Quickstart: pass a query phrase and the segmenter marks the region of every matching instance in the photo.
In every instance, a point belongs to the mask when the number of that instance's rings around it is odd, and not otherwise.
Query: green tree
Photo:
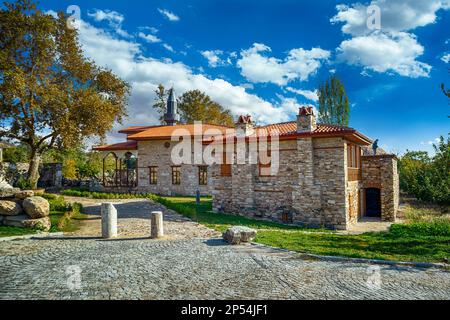
[[[180,115],[181,122],[186,123],[192,123],[195,121],[202,121],[203,123],[229,126],[233,126],[234,122],[231,112],[213,100],[207,95],[199,90],[193,90],[186,92],[177,99],[178,112]],[[163,116],[166,111],[166,102],[168,96],[168,92],[162,84],[160,84],[155,92],[156,96],[153,106],[158,112],[160,115],[160,119],[163,123]]]
[[[442,204],[450,204],[450,137],[445,140],[442,136],[439,142],[434,145],[435,153],[434,157],[430,157],[427,152],[419,151],[408,151],[401,157],[399,162],[400,184],[401,189],[421,200]]]
[[[126,114],[126,104],[129,92],[129,86],[110,71],[97,67],[92,61],[85,58],[78,42],[78,30],[68,27],[67,18],[63,13],[59,13],[58,18],[42,13],[31,0],[19,0],[14,3],[5,2],[0,14],[0,128],[4,128],[10,123],[10,130],[0,129],[0,136],[26,144],[30,149],[30,166],[28,178],[31,185],[36,188],[39,175],[38,170],[42,155],[45,151],[54,147],[66,148],[79,145],[85,137],[92,136],[103,137],[116,121],[120,122]]]
[[[319,100],[319,122],[326,124],[333,124],[337,125],[348,126],[350,115],[349,100],[343,84],[337,76],[333,75],[319,86],[318,92]]]
[[[214,101],[206,94],[198,90],[193,90],[184,93],[182,96],[177,99],[179,114],[180,112],[181,121],[187,123],[192,123],[195,121],[202,121],[203,123],[229,126],[233,126],[234,122],[230,111],[225,109],[221,105]]]
[[[155,98],[154,102],[153,107],[159,114],[161,123],[164,123],[163,118],[164,118],[164,114],[166,111],[166,101],[168,97],[168,92],[162,84],[159,84],[157,89],[155,91]]]
[[[29,147],[25,144],[19,144],[3,150],[3,161],[16,164],[17,163],[26,163],[29,161],[30,157],[30,152]]]

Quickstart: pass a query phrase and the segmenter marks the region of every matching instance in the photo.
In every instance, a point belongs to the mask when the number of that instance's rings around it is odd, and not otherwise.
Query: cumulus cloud
[[[292,117],[298,106],[295,99],[283,99],[273,104],[253,94],[247,93],[244,87],[234,85],[224,79],[212,78],[202,74],[198,74],[191,68],[183,63],[157,59],[144,55],[139,44],[131,40],[118,39],[111,34],[82,20],[80,27],[80,41],[85,55],[93,60],[100,66],[109,68],[120,77],[130,83],[132,90],[128,109],[129,117],[124,124],[115,126],[114,131],[126,125],[143,125],[158,124],[159,116],[152,107],[155,96],[155,91],[160,83],[168,87],[173,86],[178,94],[189,90],[198,89],[208,94],[211,98],[230,110],[235,115],[250,113],[260,123],[269,123],[285,121]],[[113,133],[109,136],[111,142],[123,139],[121,135]]]
[[[351,65],[358,65],[363,67],[366,71],[369,70],[377,72],[394,72],[400,75],[414,78],[421,77],[428,77],[431,70],[431,66],[425,63],[417,61],[416,58],[422,55],[424,51],[423,46],[418,43],[415,36],[411,34],[403,32],[388,34],[379,32],[364,36],[355,37],[348,40],[343,41],[337,49],[338,55],[338,60],[345,61]]]
[[[165,9],[158,9],[159,12],[166,18],[170,21],[178,21],[180,20],[179,16],[178,16],[172,12],[169,11]]]
[[[163,46],[165,49],[171,52],[175,52],[175,49],[174,51],[173,47],[166,43],[164,43]]]
[[[341,4],[336,7],[338,13],[330,19],[332,23],[343,23],[342,32],[348,34],[355,36],[360,36],[371,32],[367,27],[367,20],[370,15],[366,12],[369,5],[375,5],[379,7],[381,11],[381,28],[385,31],[395,32],[412,30],[418,27],[422,27],[436,22],[437,17],[436,12],[442,9],[445,10],[450,8],[449,2],[440,0],[374,0],[366,4],[356,3],[350,6]]]
[[[106,21],[108,22],[110,27],[119,35],[128,38],[132,36],[122,28],[122,24],[124,20],[125,20],[123,15],[115,11],[109,10],[101,10],[97,9],[92,12],[88,12],[88,16],[92,18],[97,22]]]
[[[225,53],[221,50],[205,50],[207,51],[202,51],[200,52],[203,57],[208,60],[208,65],[213,68],[220,66],[228,65],[232,63],[230,58],[231,56],[226,59],[221,58],[221,56]]]
[[[424,47],[418,43],[415,35],[410,32],[418,27],[422,27],[437,21],[437,11],[450,9],[449,1],[445,0],[374,0],[369,3],[357,3],[350,5],[338,5],[336,15],[329,20],[334,24],[342,23],[342,33],[353,36],[348,40],[344,40],[338,48],[338,59],[353,65],[361,65],[364,69],[362,74],[367,75],[368,70],[379,72],[393,72],[400,75],[414,78],[421,77],[428,77],[431,70],[431,66],[416,59],[424,53]],[[375,5],[379,7],[381,15],[381,30],[372,30],[367,27],[367,20],[373,13],[367,11],[369,5]]]
[[[283,86],[292,81],[298,79],[303,81],[308,79],[310,75],[315,74],[317,70],[321,67],[322,63],[330,57],[330,52],[319,48],[314,48],[307,50],[300,48],[290,50],[287,57],[283,60],[266,55],[271,52],[271,48],[262,43],[254,43],[252,47],[246,50],[241,51],[241,57],[237,63],[242,75],[251,82],[256,83],[272,83]]]
[[[157,43],[161,42],[161,39],[160,39],[156,36],[152,34],[146,34],[142,32],[139,32],[138,36],[143,39],[150,43]]]
[[[449,63],[450,61],[450,53],[445,53],[447,54],[444,54],[441,58],[442,61],[446,63]]]
[[[316,91],[297,89],[291,87],[287,87],[286,90],[291,92],[302,96],[309,100],[316,102],[319,100],[317,89]]]

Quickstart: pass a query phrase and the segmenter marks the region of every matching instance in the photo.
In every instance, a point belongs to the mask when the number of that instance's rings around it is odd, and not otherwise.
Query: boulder
[[[7,198],[14,197],[14,194],[20,191],[20,189],[16,188],[1,186],[0,187],[0,198]]]
[[[256,236],[257,232],[255,229],[248,228],[248,227],[239,226],[235,226],[228,229],[227,230],[223,235],[224,240],[233,245],[237,245],[243,243],[248,243],[252,241]]]
[[[19,216],[9,216],[4,218],[3,224],[7,226],[25,228],[31,228],[47,232],[48,231],[50,230],[51,226],[51,221],[49,217],[46,217],[38,219],[31,219],[26,215],[21,215]]]
[[[10,216],[14,216],[18,215],[22,213],[22,207],[17,203],[13,201],[1,200],[0,201],[0,215]]]
[[[50,208],[49,202],[45,199],[41,197],[37,196],[32,196],[34,197],[27,198],[24,200],[22,205],[25,211],[31,218],[36,219],[37,219],[49,216]]]
[[[22,190],[24,191],[20,191],[14,194],[14,196],[16,199],[23,200],[27,198],[32,197],[34,196],[34,192],[31,190]]]

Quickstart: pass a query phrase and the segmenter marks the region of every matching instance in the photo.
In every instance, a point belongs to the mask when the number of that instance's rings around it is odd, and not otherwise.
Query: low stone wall
[[[31,228],[45,231],[49,231],[51,227],[51,221],[49,217],[50,209],[49,201],[39,196],[35,196],[33,191],[24,191],[14,188],[4,188],[0,190],[0,225],[25,228]]]

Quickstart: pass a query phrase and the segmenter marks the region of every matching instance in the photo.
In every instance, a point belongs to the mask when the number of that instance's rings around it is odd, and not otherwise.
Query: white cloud
[[[339,59],[353,65],[359,65],[363,67],[363,75],[367,75],[368,70],[379,72],[393,72],[403,76],[412,77],[428,77],[432,67],[425,63],[415,60],[425,52],[423,46],[418,43],[415,35],[407,32],[436,22],[438,10],[446,10],[450,8],[449,0],[373,0],[369,3],[357,3],[350,5],[340,5],[336,6],[337,14],[330,20],[332,24],[343,23],[342,33],[352,35],[351,39],[343,41],[337,50]],[[367,20],[372,13],[367,13],[368,5],[375,5],[379,7],[381,12],[381,29],[373,31],[367,27]]]
[[[124,20],[125,20],[123,15],[115,11],[109,10],[100,10],[98,9],[92,12],[88,12],[88,16],[92,18],[97,22],[106,21],[109,23],[110,28],[111,28],[119,35],[123,37],[128,38],[132,37],[129,33],[122,29],[122,24]]]
[[[395,32],[412,30],[418,27],[422,27],[435,22],[437,18],[436,13],[441,9],[445,10],[450,8],[448,1],[436,0],[374,0],[369,3],[362,4],[356,3],[349,6],[341,4],[336,7],[338,12],[330,21],[333,23],[343,23],[342,32],[348,34],[355,36],[359,36],[367,34],[371,31],[367,27],[367,20],[370,15],[367,14],[367,7],[370,5],[377,5],[381,11],[381,27],[383,31]]]
[[[181,62],[174,62],[170,60],[161,60],[143,55],[139,44],[130,40],[117,39],[111,34],[102,29],[93,26],[82,20],[80,30],[80,41],[85,55],[93,60],[100,66],[109,68],[120,77],[130,83],[132,90],[128,109],[129,117],[123,125],[115,125],[114,132],[126,125],[144,125],[157,124],[159,116],[152,107],[155,96],[154,92],[160,83],[168,87],[173,85],[178,95],[189,90],[198,89],[208,94],[211,98],[230,110],[235,115],[251,113],[255,120],[261,123],[270,123],[286,121],[298,111],[295,99],[281,100],[273,104],[266,101],[256,95],[247,93],[244,87],[234,85],[222,79],[208,77],[202,74],[195,73],[193,69]],[[116,141],[124,136],[113,133],[109,137],[111,141]]]
[[[178,16],[172,12],[169,11],[165,9],[158,9],[159,12],[169,20],[172,21],[178,21],[180,20],[179,16]]]
[[[236,64],[241,68],[241,74],[250,81],[256,83],[265,83],[269,82],[280,85],[285,85],[291,81],[298,79],[303,81],[308,79],[310,75],[315,74],[325,60],[329,58],[331,52],[318,48],[314,48],[307,50],[300,48],[290,50],[286,58],[283,60],[261,54],[271,52],[271,48],[261,43],[254,43],[252,47],[246,50],[241,51],[241,57]]]
[[[447,54],[444,54],[441,58],[442,61],[446,63],[449,63],[450,61],[450,53],[445,53]]]
[[[115,24],[122,24],[124,20],[124,16],[121,14],[115,11],[108,10],[102,11],[104,10],[96,10],[93,12],[88,12],[88,16],[93,18],[97,22],[106,20]]]
[[[164,43],[163,46],[165,49],[171,52],[175,52],[175,49],[174,51],[173,47],[166,43]]]
[[[146,34],[142,32],[139,32],[138,36],[143,39],[150,43],[157,43],[161,42],[161,39],[160,39],[156,36],[152,34]]]
[[[210,67],[214,68],[219,66],[228,65],[232,63],[230,57],[229,57],[225,60],[223,60],[220,56],[224,54],[224,52],[220,50],[205,50],[207,51],[202,51],[200,52],[203,57],[206,58]]]
[[[345,61],[349,64],[362,66],[366,71],[370,70],[378,72],[394,72],[400,75],[414,78],[421,77],[428,77],[431,70],[431,66],[425,63],[417,61],[416,58],[422,55],[424,51],[423,46],[418,43],[415,36],[411,34],[403,32],[385,34],[385,33],[378,32],[370,35],[355,37],[351,39],[343,41],[337,49],[338,55],[338,61]]]
[[[291,87],[287,87],[286,90],[292,92],[296,94],[301,95],[309,100],[316,102],[319,100],[318,93],[317,91],[304,90],[300,89],[296,89]]]
[[[45,14],[50,15],[55,18],[59,17],[58,16],[58,13],[56,11],[52,10],[51,10],[44,11]]]

